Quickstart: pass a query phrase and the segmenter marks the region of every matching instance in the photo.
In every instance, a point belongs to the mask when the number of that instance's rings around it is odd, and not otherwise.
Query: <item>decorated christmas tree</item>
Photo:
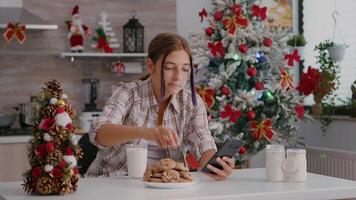
[[[58,81],[52,80],[46,83],[46,87],[42,88],[41,94],[37,99],[37,105],[38,111],[35,118],[33,126],[33,137],[29,144],[28,154],[28,158],[31,168],[25,175],[23,186],[24,190],[29,193],[45,195],[56,194],[64,195],[76,191],[79,179],[79,174],[77,166],[77,161],[82,155],[80,147],[73,142],[72,135],[75,131],[73,124],[75,117],[75,112],[68,101],[67,96],[62,90]]]
[[[102,49],[102,50],[107,53],[111,53],[116,47],[116,50],[120,46],[116,37],[115,39],[115,34],[112,27],[111,28],[111,23],[108,19],[108,17],[107,13],[103,12],[100,15],[99,27],[97,28],[93,38],[98,43],[96,44],[91,45],[92,48]]]
[[[197,91],[206,103],[209,119],[210,129],[219,144],[231,136],[245,141],[245,145],[240,151],[237,161],[243,161],[265,148],[266,144],[273,143],[282,143],[297,144],[301,142],[297,132],[298,121],[304,117],[304,108],[302,104],[302,98],[296,90],[293,84],[293,76],[290,72],[294,63],[301,61],[297,50],[284,53],[288,31],[282,28],[274,28],[273,32],[266,24],[267,8],[260,5],[261,1],[245,0],[215,0],[213,3],[212,12],[208,13],[205,9],[198,13],[203,23],[204,19],[207,25],[204,32],[191,34],[193,58],[201,79]]]

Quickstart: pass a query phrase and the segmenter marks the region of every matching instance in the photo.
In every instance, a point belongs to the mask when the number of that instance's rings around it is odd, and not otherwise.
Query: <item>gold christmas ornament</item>
[[[64,107],[66,105],[64,100],[61,99],[57,101],[57,106],[62,107]]]

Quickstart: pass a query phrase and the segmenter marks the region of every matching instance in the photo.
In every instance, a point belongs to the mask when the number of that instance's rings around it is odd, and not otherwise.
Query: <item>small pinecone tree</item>
[[[41,95],[37,99],[37,105],[38,111],[35,118],[33,126],[33,139],[29,142],[28,157],[30,163],[31,169],[24,174],[25,177],[22,185],[26,193],[46,195],[58,194],[63,195],[76,191],[79,179],[79,175],[77,166],[77,161],[82,155],[80,147],[73,142],[72,135],[75,131],[73,120],[75,119],[75,112],[71,106],[67,99],[67,95],[63,93],[59,82],[55,80],[51,80],[46,83],[46,87],[42,88]]]

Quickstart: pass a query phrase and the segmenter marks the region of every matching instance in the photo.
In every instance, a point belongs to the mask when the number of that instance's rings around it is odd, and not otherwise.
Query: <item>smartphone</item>
[[[224,156],[233,158],[235,155],[240,149],[244,144],[244,142],[240,140],[231,138],[226,141],[225,142],[222,146],[214,155],[204,167],[203,166],[202,172],[211,173],[215,173],[208,169],[207,166],[209,164],[219,169],[223,169],[223,168],[216,160],[217,157],[223,158]]]

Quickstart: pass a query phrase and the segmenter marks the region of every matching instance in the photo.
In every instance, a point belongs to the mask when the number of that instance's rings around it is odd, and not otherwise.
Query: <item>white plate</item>
[[[163,183],[147,182],[143,182],[147,187],[158,188],[166,189],[170,189],[183,188],[190,187],[199,182],[199,181],[196,177],[195,180],[191,182],[181,183]]]

